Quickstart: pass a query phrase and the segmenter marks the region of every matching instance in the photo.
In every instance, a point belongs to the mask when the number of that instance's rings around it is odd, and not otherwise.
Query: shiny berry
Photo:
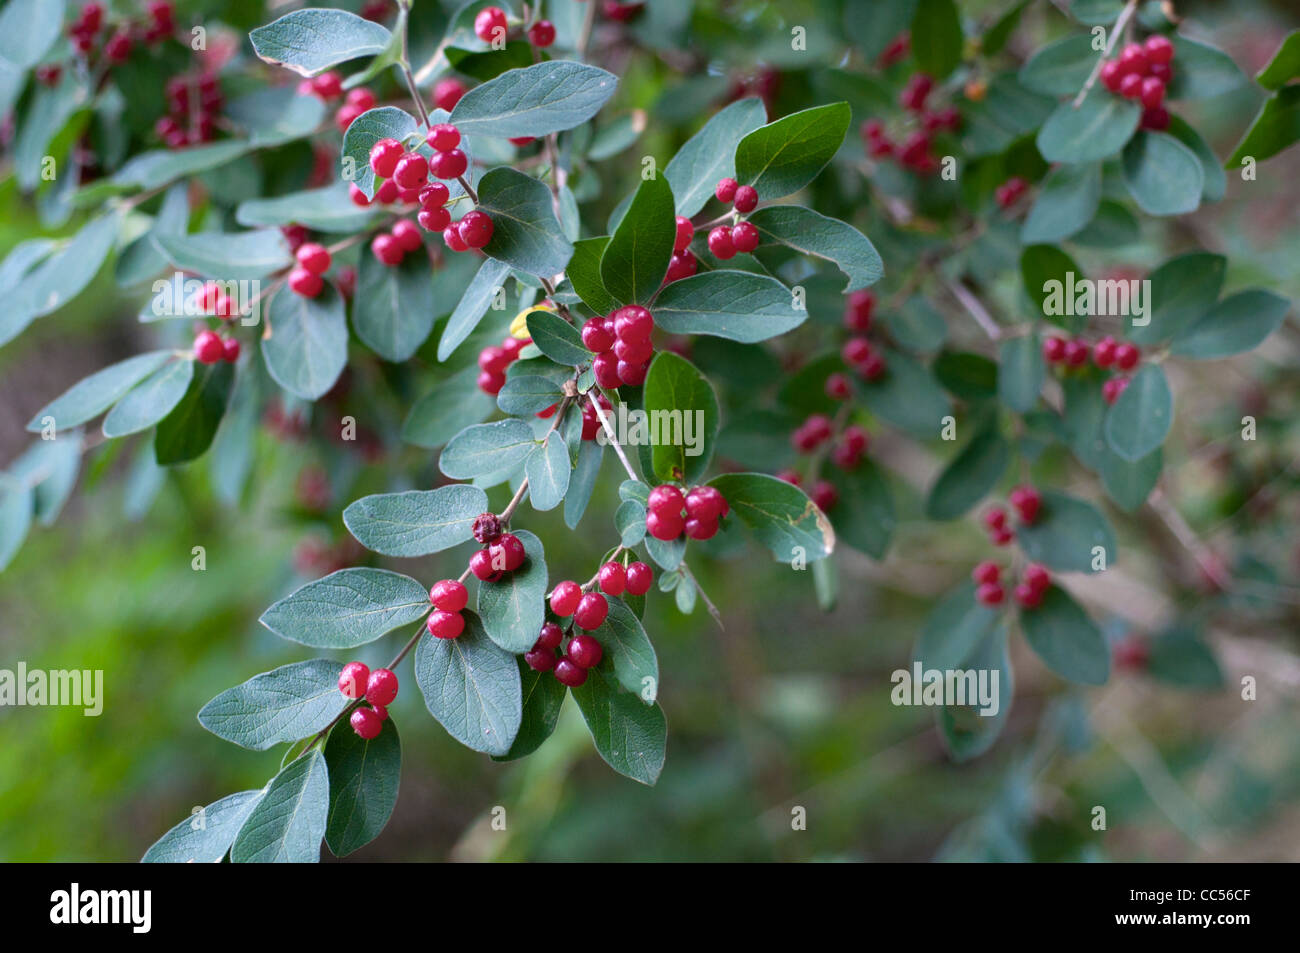
[[[403,252],[415,251],[423,246],[423,240],[420,230],[409,220],[402,219],[394,223],[391,233]]]
[[[221,338],[216,332],[206,329],[201,331],[196,335],[194,343],[194,353],[197,360],[203,364],[214,364],[224,360],[224,345]]]
[[[503,571],[494,568],[492,559],[487,549],[482,549],[475,552],[470,558],[469,567],[473,575],[482,581],[496,582],[503,576]]]
[[[374,705],[389,706],[395,698],[398,692],[398,678],[391,670],[381,668],[371,672],[366,686],[366,700]]]
[[[732,178],[724,178],[719,180],[715,189],[715,197],[721,202],[730,204],[734,201],[737,190],[739,186],[736,180]]]
[[[223,357],[226,362],[230,363],[234,363],[238,360],[241,350],[241,346],[239,340],[232,337],[223,339]]]
[[[685,500],[680,490],[671,484],[663,484],[652,489],[648,497],[647,508],[650,513],[662,515],[680,515],[685,506]]]
[[[1066,343],[1064,358],[1065,363],[1071,366],[1078,367],[1087,363],[1090,353],[1090,347],[1086,342],[1080,339],[1072,339]]]
[[[549,47],[554,43],[556,36],[556,30],[554,24],[547,20],[538,20],[528,31],[528,36],[531,43],[535,46],[541,48]]]
[[[317,243],[308,242],[298,246],[295,256],[302,267],[313,274],[322,275],[328,270],[331,264],[331,255],[327,248]]]
[[[467,213],[458,224],[458,230],[463,241],[471,248],[482,248],[490,242],[494,228],[493,218],[483,212],[475,210]]]
[[[648,564],[637,561],[628,566],[626,572],[626,584],[628,593],[635,596],[640,596],[648,592],[653,582],[654,575],[652,569]]]
[[[392,177],[400,159],[403,157],[404,151],[401,145],[397,140],[390,138],[385,138],[377,141],[371,149],[370,154],[370,165],[375,174],[383,178],[388,179]]]
[[[489,43],[498,43],[504,40],[507,32],[507,18],[505,13],[500,7],[490,6],[480,11],[475,18],[474,25],[475,34],[482,40]]]
[[[1115,347],[1115,364],[1121,370],[1131,370],[1137,365],[1140,359],[1140,351],[1138,347],[1128,342],[1122,342]]]
[[[1175,51],[1173,44],[1168,38],[1162,35],[1156,34],[1147,38],[1143,47],[1146,58],[1150,64],[1169,64],[1174,57]]]
[[[617,310],[614,314],[614,330],[617,338],[630,341],[649,340],[654,328],[654,323],[651,313],[646,309],[638,305],[629,305]]]
[[[429,170],[436,179],[454,179],[464,174],[468,167],[468,160],[464,152],[459,149],[452,149],[445,152],[436,152],[429,164]]]
[[[606,619],[608,612],[608,604],[604,595],[592,592],[583,595],[574,614],[574,622],[577,627],[588,631],[598,628]]]
[[[570,580],[566,580],[557,584],[550,595],[550,605],[553,612],[560,617],[566,617],[572,615],[577,608],[582,595],[581,588],[577,582]]]
[[[449,250],[457,252],[467,251],[469,246],[464,241],[460,234],[457,223],[453,223],[445,227],[443,231],[443,236],[444,242]]]
[[[841,373],[833,373],[827,377],[824,387],[825,394],[833,400],[847,400],[851,395],[851,385],[848,377]]]
[[[1125,98],[1132,99],[1138,99],[1141,97],[1144,78],[1139,74],[1131,73],[1127,73],[1121,79],[1118,92]]]
[[[455,639],[464,632],[465,622],[464,618],[458,611],[454,612],[436,608],[429,616],[427,620],[427,629],[432,636],[442,639]]]
[[[448,123],[442,123],[432,126],[426,137],[427,144],[437,152],[445,152],[455,148],[461,143],[461,134],[455,125]]]
[[[320,276],[302,267],[295,267],[288,273],[287,284],[291,290],[304,297],[313,298],[319,294],[323,287],[323,280]]]
[[[1107,368],[1115,362],[1115,354],[1117,347],[1117,342],[1112,336],[1105,336],[1094,345],[1092,353],[1093,363],[1100,368]]]
[[[1040,605],[1043,599],[1043,592],[1025,583],[1020,583],[1013,589],[1013,595],[1016,601],[1022,608],[1033,609]]]
[[[680,514],[674,514],[650,512],[646,518],[646,524],[647,532],[653,537],[662,541],[671,541],[680,537],[684,529],[684,520]]]
[[[626,588],[626,571],[620,563],[612,561],[601,566],[598,575],[600,589],[609,596],[620,596]]]
[[[1163,103],[1166,91],[1165,83],[1160,79],[1153,77],[1146,77],[1142,82],[1140,100],[1143,106],[1148,109],[1154,109],[1160,107]]]
[[[1022,574],[1022,581],[1038,591],[1046,590],[1051,584],[1050,572],[1043,566],[1037,563],[1029,563]]]
[[[1111,60],[1104,63],[1100,72],[1099,77],[1104,86],[1112,92],[1118,92],[1123,78],[1125,74],[1121,65],[1118,60]]]
[[[1060,363],[1064,361],[1067,347],[1067,343],[1064,339],[1057,336],[1050,336],[1045,338],[1042,345],[1043,357],[1049,363]]]
[[[434,86],[433,97],[436,107],[450,113],[467,91],[465,86],[461,81],[454,78],[447,78],[440,81]]]
[[[430,589],[430,601],[436,608],[451,612],[460,612],[466,608],[468,601],[468,591],[462,583],[456,580],[446,579],[436,582]]]
[[[736,188],[734,199],[734,206],[737,212],[746,213],[753,211],[757,206],[759,198],[757,191],[751,186],[743,185]]]
[[[693,239],[694,233],[694,227],[689,218],[680,215],[676,217],[676,230],[674,248],[675,252],[680,252],[686,249],[690,244]]]
[[[736,252],[730,228],[724,225],[713,228],[708,234],[707,242],[710,251],[717,259],[724,260],[732,258]]]
[[[1130,379],[1123,377],[1113,377],[1106,380],[1102,386],[1102,396],[1105,403],[1110,404],[1114,404],[1127,387]]]
[[[546,649],[534,649],[524,654],[524,660],[534,671],[545,672],[554,669],[556,665],[556,660],[552,650]]]
[[[349,196],[354,205],[361,207],[365,207],[369,205],[371,200],[359,186],[354,183],[349,185]]]
[[[417,214],[417,221],[420,227],[428,231],[442,233],[450,224],[450,212],[444,207],[424,207]]]
[[[382,731],[383,720],[375,710],[359,706],[351,715],[349,721],[352,728],[359,737],[366,740],[371,740],[377,737]]]
[[[563,629],[554,622],[546,622],[540,628],[538,638],[533,648],[538,649],[553,650],[559,647],[563,637]]]
[[[348,663],[344,666],[338,679],[338,689],[346,697],[353,699],[359,699],[364,696],[370,675],[370,670],[365,664],[358,661]]]
[[[563,684],[571,688],[580,687],[587,679],[587,669],[581,667],[566,657],[555,663],[554,672],[556,679]]]
[[[514,534],[506,533],[489,546],[489,552],[494,566],[502,568],[507,572],[512,572],[522,566],[528,556],[521,541]]]
[[[615,342],[615,336],[606,331],[603,318],[598,316],[588,319],[583,326],[581,332],[581,338],[584,346],[589,350],[597,354],[610,350]]]
[[[731,229],[731,238],[735,251],[741,253],[748,253],[754,251],[760,243],[760,235],[758,229],[748,222],[740,222]]]
[[[600,644],[592,635],[578,634],[571,639],[566,649],[566,656],[575,664],[585,669],[595,668],[600,662],[604,652]]]
[[[374,238],[371,243],[371,250],[375,257],[383,264],[391,267],[400,264],[404,256],[403,247],[393,235],[386,233],[381,233]]]

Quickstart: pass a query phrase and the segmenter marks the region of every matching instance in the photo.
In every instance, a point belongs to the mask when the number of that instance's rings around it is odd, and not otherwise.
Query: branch
[[[1001,328],[991,316],[977,297],[959,281],[942,275],[941,279],[946,287],[974,319],[991,340],[997,341],[1002,335]]]
[[[589,391],[587,396],[601,423],[610,444],[614,447],[615,451],[630,479],[638,482],[640,478],[636,474],[627,458],[623,449],[617,440],[612,427],[602,408],[597,400],[593,399]],[[593,390],[600,390],[598,384]]]

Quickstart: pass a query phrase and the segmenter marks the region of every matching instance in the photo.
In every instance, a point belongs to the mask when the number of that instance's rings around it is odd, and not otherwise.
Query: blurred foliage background
[[[1140,672],[1120,672],[1101,690],[1069,689],[1013,638],[1017,693],[1006,731],[988,755],[958,765],[946,754],[930,711],[891,705],[889,673],[909,663],[912,644],[934,599],[966,574],[985,546],[974,524],[931,524],[920,515],[924,491],[938,464],[882,433],[872,453],[894,472],[901,526],[884,564],[845,550],[834,559],[839,595],[833,611],[819,612],[812,578],[746,548],[693,567],[727,624],[720,631],[701,606],[682,616],[666,597],[651,598],[646,619],[664,674],[660,698],[670,724],[668,763],[653,790],[615,776],[597,757],[571,701],[556,734],[532,759],[502,765],[460,747],[428,716],[407,666],[393,714],[404,737],[403,787],[390,827],[357,860],[1212,860],[1300,858],[1300,698],[1297,454],[1297,330],[1290,323],[1252,356],[1177,370],[1178,422],[1168,451],[1178,463],[1166,492],[1203,543],[1231,566],[1240,584],[1229,592],[1209,592],[1169,527],[1149,514],[1119,518],[1123,573],[1107,573],[1081,592],[1117,640],[1176,616],[1201,627],[1223,670],[1219,687],[1185,688]],[[387,473],[405,467],[418,487],[433,479],[435,456],[396,439],[403,406],[427,391],[432,353],[402,369],[364,364],[338,402],[377,432],[383,450],[371,459],[263,427],[250,482],[235,501],[210,458],[162,476],[135,458],[149,443],[105,445],[90,454],[74,499],[55,528],[36,530],[0,580],[0,667],[104,669],[106,702],[99,718],[60,708],[0,708],[0,860],[131,860],[194,807],[266,783],[277,755],[243,751],[203,731],[194,714],[208,698],[256,673],[306,656],[256,623],[268,604],[322,572],[321,559],[350,558],[339,514],[350,499],[389,486]],[[637,147],[600,164],[586,197],[583,219],[598,223],[635,184],[640,154],[670,155],[738,81],[774,76],[773,116],[846,95],[836,76],[864,72],[861,62],[815,63],[781,51],[791,23],[838,31],[854,20],[854,3],[701,2],[681,51],[631,31],[597,35],[598,59],[623,79],[613,112],[644,108],[650,121]],[[1146,222],[1140,245],[1098,253],[1086,266],[1145,268],[1193,244],[1230,255],[1229,282],[1251,280],[1300,296],[1300,163],[1293,151],[1263,166],[1255,183],[1230,174],[1227,199],[1175,224]],[[0,351],[0,466],[27,446],[23,426],[35,410],[86,373],[141,350],[170,330],[134,320],[139,303],[104,274],[80,299]],[[1291,3],[1176,3],[1189,31],[1214,38],[1251,76],[1300,17]],[[574,538],[555,514],[526,513],[526,526],[557,545],[547,552],[555,578],[585,578],[607,544],[616,483],[607,459],[604,483]],[[861,223],[896,278],[910,239],[881,228],[863,185],[825,174],[808,203]],[[1193,121],[1221,156],[1229,154],[1261,99],[1254,89],[1198,104]],[[253,159],[210,187],[285,192],[305,182],[311,155],[289,153],[268,169]],[[0,253],[43,229],[6,168],[0,184]],[[780,384],[779,370],[758,399],[707,348],[695,358],[717,381],[729,421],[741,420]],[[1073,26],[1050,2],[1030,3],[1008,53],[1022,57]],[[223,22],[235,36],[285,10],[240,0],[204,5],[204,22]],[[426,580],[457,575],[464,553],[383,563]],[[420,0],[414,25],[432,47],[446,11]],[[849,90],[857,124],[872,114],[874,92],[866,85]],[[1065,460],[1046,457],[1035,474],[1047,482],[1071,479]],[[1247,445],[1234,438],[1243,413],[1259,417],[1260,441]],[[732,435],[736,458],[754,454],[761,427]],[[967,2],[964,14],[987,23],[1007,3]],[[812,340],[796,334],[776,349],[788,366]],[[372,666],[392,655],[387,639],[356,654]],[[1258,701],[1240,701],[1240,676],[1260,679]],[[191,569],[192,547],[206,547],[206,571]],[[807,830],[791,830],[794,807],[807,808]],[[506,808],[506,831],[490,828],[493,807]],[[1107,809],[1107,830],[1089,826],[1096,805]],[[825,328],[840,316],[814,313]]]

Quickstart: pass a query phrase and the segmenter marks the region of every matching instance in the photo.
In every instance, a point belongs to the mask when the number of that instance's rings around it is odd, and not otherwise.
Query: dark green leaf
[[[736,177],[739,182],[753,186],[762,199],[770,201],[798,191],[812,181],[831,159],[843,141],[852,114],[848,104],[841,102],[800,111],[768,124],[745,136],[736,147],[735,157]]]
[[[660,288],[673,252],[676,230],[673,192],[665,175],[641,180],[631,203],[604,249],[600,264],[600,273],[604,288],[620,303],[646,304]]]
[[[390,717],[384,721],[379,736],[369,740],[363,739],[345,722],[339,722],[331,732],[324,749],[330,784],[330,805],[325,836],[326,843],[335,856],[343,857],[366,845],[377,837],[386,825],[396,803],[400,779],[401,753],[399,735]]]
[[[585,684],[571,690],[585,721],[599,754],[616,772],[644,784],[654,785],[663,767],[666,745],[666,721],[658,704],[646,705],[641,703],[636,696],[615,687],[599,670],[590,671]]]
[[[1289,299],[1262,289],[1250,289],[1228,296],[1212,307],[1183,331],[1174,341],[1172,350],[1175,354],[1200,359],[1223,358],[1254,349],[1281,325],[1291,307]]]
[[[1097,83],[1077,109],[1068,101],[1061,103],[1041,127],[1036,140],[1039,151],[1048,162],[1083,163],[1104,159],[1119,153],[1132,136],[1141,117],[1141,108],[1133,102],[1114,95]]]
[[[824,513],[809,500],[802,490],[773,476],[757,473],[723,474],[709,481],[709,485],[716,487],[728,501],[733,515],[750,528],[760,542],[772,551],[778,561],[787,562],[800,558],[810,562],[828,555],[836,545],[834,532]]]
[[[707,334],[747,343],[757,342],[781,335],[803,323],[808,317],[807,311],[796,309],[792,292],[776,279],[748,272],[717,270],[674,281],[665,287],[656,299],[653,309],[656,325],[672,334]]]
[[[1113,452],[1107,454],[1101,467],[1101,475],[1106,492],[1119,507],[1128,512],[1133,512],[1145,503],[1160,476],[1163,465],[1163,452],[1158,448],[1147,456],[1133,462],[1126,461]]]
[[[1027,245],[1048,244],[1061,241],[1081,231],[1095,217],[1102,194],[1101,163],[1092,164],[1063,165],[1052,171],[1045,179],[1021,229],[1021,242]]]
[[[998,394],[1001,401],[1013,410],[1024,414],[1036,405],[1045,378],[1046,370],[1038,334],[1029,334],[1005,340],[999,350]]]
[[[225,412],[234,378],[234,369],[231,364],[223,362],[197,369],[186,394],[169,415],[157,425],[154,441],[155,460],[158,464],[164,466],[187,462],[203,454],[212,443]]]
[[[1168,98],[1172,100],[1197,99],[1214,97],[1241,87],[1247,82],[1245,77],[1230,55],[1215,47],[1176,35],[1172,39],[1175,51],[1173,75],[1168,86]]]
[[[1200,161],[1192,150],[1168,133],[1141,131],[1126,146],[1123,153],[1124,182],[1140,209],[1152,215],[1179,215],[1194,211],[1200,204],[1204,181],[1204,176]]]
[[[919,0],[912,22],[911,33],[911,48],[918,68],[936,79],[946,78],[962,61],[964,39],[960,16],[955,0]]]
[[[998,484],[1010,461],[1010,448],[994,425],[979,431],[942,472],[931,488],[926,503],[926,514],[932,519],[942,520],[957,519],[986,496]]]
[[[1093,685],[1105,684],[1109,674],[1110,653],[1102,634],[1083,609],[1061,587],[1053,585],[1045,594],[1042,604],[1035,609],[1020,611],[1020,620],[1027,642],[1049,669],[1070,681]]]
[[[269,375],[285,390],[306,400],[316,400],[332,388],[346,365],[348,337],[343,298],[332,286],[327,282],[320,293],[312,299],[283,289],[274,296],[268,309],[269,335],[263,339],[261,350]]]
[[[575,291],[586,305],[598,314],[608,314],[618,306],[618,302],[605,289],[600,276],[600,260],[609,241],[607,235],[574,242],[574,252],[566,268],[566,274]]]
[[[508,379],[497,396],[498,407],[505,413],[522,417],[543,411],[561,401],[563,397],[561,387],[549,378],[535,375],[521,375]]]
[[[236,863],[251,862],[259,863],[274,862],[302,863],[319,861],[320,845],[326,830],[329,805],[329,780],[325,758],[318,748],[293,760],[272,780],[240,829],[231,848],[231,861]]]
[[[553,734],[567,693],[565,687],[549,673],[535,671],[520,658],[518,662],[521,682],[522,704],[522,722],[510,749],[505,755],[493,755],[493,760],[504,761],[522,758],[536,750]]]
[[[700,479],[708,469],[720,424],[718,401],[708,381],[689,361],[669,351],[661,351],[654,358],[644,384],[643,404],[657,440],[650,449],[654,473],[663,481],[680,480],[690,484]]]
[[[1028,297],[1048,320],[1070,330],[1080,330],[1087,316],[1064,314],[1062,308],[1056,307],[1053,299],[1059,300],[1067,283],[1069,274],[1079,275],[1083,274],[1072,258],[1054,245],[1034,245],[1025,249],[1021,256],[1020,265],[1023,284]]]
[[[494,755],[505,755],[510,749],[522,721],[522,700],[520,672],[514,655],[498,646],[487,637],[477,615],[465,611],[465,631],[457,639],[438,639],[426,634],[421,637],[415,652],[414,671],[428,710],[452,736],[471,749]]]
[[[404,143],[416,132],[418,125],[416,119],[408,113],[395,107],[383,106],[365,112],[354,120],[344,134],[340,160],[342,180],[357,185],[368,197],[373,198],[377,187],[375,175],[369,163],[369,153],[379,139],[391,138]],[[460,187],[456,185],[453,191],[453,197]],[[454,183],[447,183],[450,189]]]
[[[555,214],[553,198],[548,187],[539,180],[503,165],[483,175],[478,187],[478,209],[491,215],[494,225],[491,239],[483,249],[485,254],[518,270],[534,275],[548,278],[563,271],[573,252],[573,247],[565,237]]]
[[[1163,370],[1159,364],[1144,364],[1133,377],[1107,414],[1105,428],[1108,446],[1126,461],[1132,463],[1146,457],[1162,445],[1171,428],[1173,415],[1173,399]]]
[[[1070,96],[1077,94],[1090,74],[1100,54],[1093,47],[1093,37],[1091,33],[1073,33],[1040,48],[1020,69],[1018,79],[1023,86],[1036,92],[1055,97]]]
[[[1026,556],[1051,568],[1064,571],[1094,572],[1094,549],[1100,547],[1103,551],[1105,568],[1112,566],[1117,558],[1117,549],[1113,531],[1107,520],[1092,504],[1056,491],[1042,491],[1042,507],[1033,525],[1021,525],[1017,531],[1017,537]]]
[[[664,174],[676,199],[676,214],[688,217],[695,215],[713,196],[716,183],[724,177],[735,177],[734,159],[737,145],[745,136],[764,125],[766,112],[761,99],[750,97],[731,103],[717,113],[681,147],[664,169]],[[609,309],[596,308],[601,313],[607,313]]]
[[[529,651],[535,643],[545,618],[545,599],[548,579],[543,544],[533,533],[518,529],[515,534],[524,545],[527,557],[522,567],[507,574],[498,582],[482,582],[479,587],[477,606],[486,635],[504,650],[519,653]]]
[[[1150,344],[1176,337],[1211,308],[1219,296],[1225,276],[1227,260],[1223,256],[1204,252],[1192,252],[1168,260],[1150,273],[1149,322],[1144,325],[1134,325],[1130,332],[1132,340],[1139,344]]]
[[[954,760],[959,762],[976,757],[989,749],[997,739],[1006,724],[1014,697],[1014,677],[1007,648],[1008,635],[1005,627],[995,627],[983,638],[967,661],[966,671],[982,674],[989,673],[988,688],[994,689],[992,677],[996,675],[996,698],[988,702],[979,701],[965,706],[942,706],[936,713],[941,734]]]
[[[439,382],[432,391],[412,406],[403,424],[401,436],[404,441],[426,448],[441,446],[462,429],[466,421],[481,421],[491,413],[494,399],[477,386],[478,366],[472,365]]]
[[[510,273],[510,267],[506,262],[489,259],[484,260],[447,322],[439,341],[437,357],[439,361],[446,361],[460,344],[473,332],[503,287]]]
[[[893,425],[922,438],[933,438],[941,430],[943,418],[951,414],[951,402],[924,365],[896,351],[884,351],[887,369],[884,375],[874,381],[857,382],[857,389],[863,400],[872,411]]]
[[[793,205],[778,205],[758,209],[748,219],[758,229],[764,241],[775,241],[808,255],[819,257],[833,262],[848,278],[844,293],[868,287],[883,276],[883,264],[877,251],[868,239],[852,226],[804,207]]]
[[[559,364],[576,365],[591,360],[591,354],[583,345],[579,331],[556,313],[541,308],[529,313],[526,320],[528,330],[533,342],[544,355]]]
[[[997,611],[976,601],[975,596],[976,586],[970,582],[964,582],[944,597],[929,614],[913,651],[913,659],[927,669],[951,670],[961,668],[971,657],[992,630],[999,617]]]
[[[1277,91],[1292,80],[1300,77],[1300,30],[1293,30],[1285,37],[1269,63],[1256,74],[1256,82],[1266,89]]]
[[[466,93],[453,109],[450,120],[465,136],[525,137],[540,137],[579,126],[593,117],[613,94],[618,82],[615,75],[595,67],[571,61],[553,60],[520,69],[510,70]]]
[[[432,331],[435,311],[430,265],[423,251],[407,255],[398,266],[387,266],[371,254],[362,255],[352,313],[353,326],[360,340],[386,360],[399,363],[408,360],[424,342]]]
[[[878,560],[883,559],[892,537],[897,521],[893,499],[882,472],[874,463],[864,460],[849,472],[835,467],[827,476],[838,491],[839,501],[834,510],[833,524],[838,539]]]

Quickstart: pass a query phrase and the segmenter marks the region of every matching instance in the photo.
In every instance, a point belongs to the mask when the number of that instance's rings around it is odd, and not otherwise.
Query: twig
[[[694,576],[687,563],[683,560],[680,566],[681,572],[691,581],[700,597],[704,602],[709,613],[720,628],[726,630],[720,612]]]
[[[618,457],[631,480],[638,481],[639,479],[629,462],[622,447],[617,440],[612,427],[599,402],[592,397],[589,391],[587,396],[599,419],[610,443],[614,448]],[[603,394],[598,385],[594,389]]]
[[[941,280],[953,295],[962,305],[991,340],[997,341],[1002,335],[1001,329],[981,303],[977,297],[958,280],[954,280],[942,275]]]
[[[478,196],[473,188],[463,175],[458,175],[457,180],[471,199],[477,206],[478,200]]]
[[[1162,520],[1182,546],[1190,553],[1200,569],[1208,577],[1221,589],[1228,590],[1234,581],[1221,562],[1209,547],[1202,543],[1180,512],[1169,502],[1162,489],[1158,488],[1151,495],[1148,502],[1152,510]]]
[[[1103,66],[1109,57],[1126,25],[1136,10],[1137,0],[1129,0],[1119,15],[1111,31],[1106,47],[1097,60],[1090,74],[1072,103],[1072,108],[1077,109],[1096,82]]]
[[[407,28],[407,18],[403,14],[401,25],[401,42],[400,65],[411,95],[423,121],[426,130],[431,127],[430,120],[410,65],[408,49]]]

